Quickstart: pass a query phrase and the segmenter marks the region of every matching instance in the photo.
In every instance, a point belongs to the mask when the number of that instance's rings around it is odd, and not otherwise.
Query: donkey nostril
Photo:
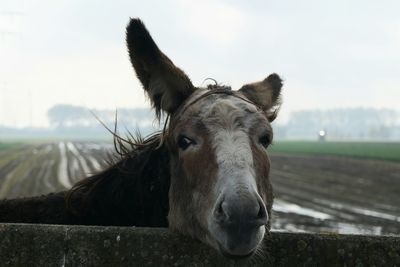
[[[259,213],[258,211],[257,217],[260,218],[264,217],[265,213],[264,215],[263,207],[261,205],[259,208]]]
[[[217,211],[217,215],[218,215],[222,216],[224,213],[222,206],[222,203],[218,206]]]
[[[267,221],[268,219],[268,215],[265,207],[263,203],[261,202],[259,202],[259,210],[257,215],[257,219],[259,219]]]
[[[265,220],[265,221],[268,220],[268,216],[266,211],[264,207],[262,206],[261,205],[258,213],[257,216],[258,219]]]
[[[224,209],[224,201],[221,201],[215,209],[214,215],[216,219],[220,222],[225,222],[227,219],[227,215]],[[226,203],[225,204],[226,206]]]

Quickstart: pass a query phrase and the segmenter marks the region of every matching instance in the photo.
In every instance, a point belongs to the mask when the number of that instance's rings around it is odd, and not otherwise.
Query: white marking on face
[[[220,191],[224,191],[229,194],[228,190],[237,190],[241,187],[245,187],[246,191],[256,191],[256,184],[253,163],[253,157],[250,145],[250,141],[248,135],[242,130],[218,130],[214,136],[214,146],[218,168],[219,183]]]
[[[257,186],[256,184],[253,157],[248,130],[246,126],[247,122],[244,122],[244,128],[237,124],[237,117],[246,118],[245,111],[237,106],[237,102],[243,103],[243,100],[228,98],[213,104],[210,108],[210,112],[214,112],[221,124],[214,125],[216,129],[211,129],[212,140],[218,166],[218,170],[217,195],[223,191],[228,194],[241,191],[246,192],[257,192]],[[255,108],[249,104],[245,103],[251,108]]]
[[[233,98],[218,99],[217,101],[210,101],[206,114],[203,120],[207,121],[207,125],[210,132],[212,146],[215,153],[215,157],[218,167],[217,180],[214,192],[215,205],[211,211],[218,210],[217,206],[223,201],[232,201],[233,205],[238,204],[237,207],[242,208],[240,202],[256,198],[261,199],[258,193],[256,179],[256,173],[254,165],[253,153],[251,145],[251,138],[249,130],[254,122],[253,117],[249,113],[258,111],[254,106],[239,99]],[[217,248],[221,245],[225,249],[229,249],[228,243],[230,239],[229,232],[221,228],[221,225],[215,220],[214,213],[210,213],[207,222],[210,235],[207,240],[211,245]],[[243,246],[239,245],[239,251],[248,253],[248,250],[257,247],[262,240],[266,230],[265,225],[255,230],[251,243]]]

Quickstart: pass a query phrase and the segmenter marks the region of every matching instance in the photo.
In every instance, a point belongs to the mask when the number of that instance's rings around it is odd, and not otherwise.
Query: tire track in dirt
[[[2,165],[5,161],[5,165],[0,169],[0,177],[1,181],[0,188],[0,198],[10,197],[10,193],[17,188],[16,184],[18,184],[19,180],[26,176],[26,171],[30,169],[32,165],[30,161],[32,152],[33,154],[32,146],[28,145],[26,146],[22,146],[15,150],[9,153],[5,154],[3,159],[1,159]]]
[[[64,142],[60,142],[58,145],[59,153],[60,153],[58,171],[58,175],[57,175],[59,183],[65,188],[69,188],[72,185],[69,178],[68,167],[68,160],[67,155],[66,146]]]
[[[75,143],[76,147],[81,155],[85,155],[85,158],[91,174],[102,170],[104,165],[104,164],[100,163],[104,161],[104,157],[105,151],[100,145],[96,144],[89,143],[85,144],[81,143]],[[101,159],[96,159],[93,155],[99,155]]]
[[[66,144],[68,149],[73,155],[77,161],[79,165],[80,166],[76,168],[80,170],[77,172],[84,176],[90,175],[91,171],[86,161],[76,147],[72,142],[67,142],[67,144]]]

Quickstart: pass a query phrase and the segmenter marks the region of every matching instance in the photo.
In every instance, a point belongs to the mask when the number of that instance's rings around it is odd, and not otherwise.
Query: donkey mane
[[[162,133],[156,133],[144,139],[139,134],[126,139],[114,134],[114,146],[119,160],[110,162],[109,168],[97,174],[82,180],[74,185],[66,194],[66,207],[71,213],[80,218],[82,224],[152,226],[164,227],[168,226],[167,220],[168,208],[168,194],[170,181],[169,164],[169,156],[162,141]]]

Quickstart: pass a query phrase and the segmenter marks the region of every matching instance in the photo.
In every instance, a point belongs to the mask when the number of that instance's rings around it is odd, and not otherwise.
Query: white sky
[[[291,111],[313,108],[359,107],[398,108],[400,97],[400,1],[349,1],[345,0],[331,1],[265,1],[216,1],[212,0],[192,1],[179,0],[157,1],[116,0],[110,1],[88,0],[0,0],[0,125],[17,126],[47,126],[46,110],[55,104],[64,103],[87,106],[93,108],[144,107],[149,105],[130,65],[125,46],[125,27],[130,17],[141,17],[161,49],[190,76],[195,85],[200,85],[205,78],[211,77],[236,89],[243,84],[263,79],[272,72],[276,72],[284,78],[284,102],[279,121],[284,123]]]

